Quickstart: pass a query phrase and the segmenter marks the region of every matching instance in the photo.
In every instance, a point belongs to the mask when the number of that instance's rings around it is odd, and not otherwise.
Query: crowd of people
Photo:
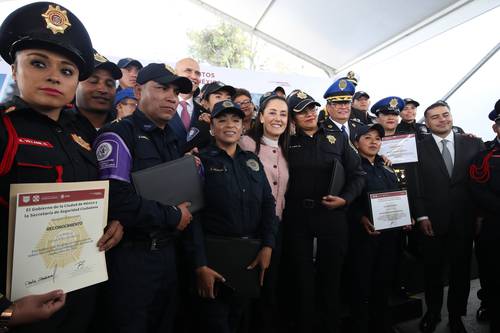
[[[357,80],[353,72],[326,87],[324,107],[301,88],[287,93],[281,86],[262,95],[257,106],[249,91],[216,81],[200,87],[200,65],[192,58],[179,59],[174,68],[161,63],[144,64],[127,57],[115,64],[94,50],[84,24],[70,11],[54,3],[38,2],[21,7],[10,14],[0,26],[0,55],[9,64],[20,95],[1,105],[0,132],[0,292],[5,292],[9,186],[16,183],[41,183],[109,180],[109,221],[97,246],[106,253],[109,281],[64,294],[60,289],[47,294],[27,296],[12,303],[0,294],[0,332],[198,332],[340,332],[342,309],[349,309],[349,332],[394,332],[388,299],[398,284],[396,273],[403,251],[409,251],[423,262],[426,311],[418,328],[423,332],[433,332],[441,319],[444,284],[449,283],[448,300],[449,328],[452,333],[467,332],[462,322],[469,298],[473,242],[479,264],[483,304],[479,315],[490,320],[490,332],[500,332],[500,284],[498,278],[500,183],[500,100],[489,115],[496,137],[487,143],[453,125],[452,109],[445,101],[437,101],[424,109],[425,124],[416,123],[417,100],[389,96],[371,105],[369,93],[356,90]],[[190,213],[190,201],[171,206],[141,197],[135,190],[131,174],[187,155],[194,155],[203,183],[205,206],[200,212]],[[233,288],[230,281],[212,266],[207,245],[213,237],[244,242],[258,240],[258,250],[252,260],[240,266],[257,272],[260,297],[250,297]],[[404,227],[381,230],[375,229],[368,193],[400,190],[407,189],[412,223]],[[394,164],[379,152],[385,137],[415,133],[419,163]],[[330,191],[333,168],[339,164],[343,167],[345,182],[338,194]]]

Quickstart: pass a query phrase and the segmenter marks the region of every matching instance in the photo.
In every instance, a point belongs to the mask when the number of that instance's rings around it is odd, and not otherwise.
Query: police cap
[[[173,84],[177,86],[180,93],[190,93],[192,90],[192,82],[187,78],[176,75],[175,70],[170,66],[163,63],[150,63],[139,71],[136,81],[140,86],[150,81],[154,81],[160,84],[164,85]]]
[[[307,106],[312,105],[319,106],[321,105],[317,102],[309,95],[303,91],[299,90],[295,90],[287,97],[287,101],[288,107],[290,112],[294,112],[297,113],[303,111]]]
[[[385,135],[385,131],[382,125],[377,123],[376,124],[372,124],[365,126],[363,126],[359,127],[356,133],[355,140],[358,141],[361,137],[362,136],[373,130],[377,131],[382,139]]]
[[[114,63],[110,61],[105,57],[103,56],[94,49],[93,51],[94,53],[94,68],[97,69],[102,69],[106,70],[110,72],[113,79],[117,80],[121,78],[122,77],[122,73],[118,66]]]
[[[500,120],[500,98],[495,104],[494,109],[489,114],[489,119],[496,122],[496,121]]]
[[[208,100],[208,99],[210,95],[219,91],[225,91],[229,93],[231,100],[236,93],[236,89],[233,86],[227,85],[223,83],[220,81],[214,81],[203,86],[202,91],[202,99]]]
[[[43,49],[59,53],[73,61],[79,70],[79,81],[86,80],[94,70],[93,62],[94,58],[91,40],[87,31],[81,21],[70,11],[58,4],[47,2],[35,2],[19,8],[7,16],[0,28],[0,53],[2,57],[8,64],[12,64],[15,59],[16,52],[27,48]]]
[[[400,111],[404,108],[404,102],[402,98],[395,96],[389,96],[391,97],[387,97],[380,100],[371,107],[371,112],[378,116],[379,113],[388,114],[392,114],[399,115]]]
[[[323,97],[329,102],[351,102],[353,96],[355,92],[355,88],[354,84],[347,80],[342,78],[343,79],[336,80],[325,92]]]
[[[211,114],[212,118],[216,118],[221,115],[224,114],[228,113],[232,113],[242,118],[243,119],[245,115],[244,114],[244,113],[238,105],[234,103],[230,100],[225,100],[219,102],[215,104],[213,110]]]
[[[118,61],[117,66],[120,68],[125,68],[129,66],[137,66],[139,70],[143,68],[143,66],[141,62],[135,59],[131,58],[123,58]]]

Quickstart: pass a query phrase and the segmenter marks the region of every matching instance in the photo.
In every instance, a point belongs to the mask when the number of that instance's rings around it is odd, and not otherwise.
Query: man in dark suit
[[[428,310],[420,322],[421,332],[433,332],[441,319],[440,315],[443,301],[444,271],[445,266],[449,265],[450,269],[447,278],[449,282],[448,298],[449,326],[451,333],[466,332],[460,316],[465,316],[470,286],[470,265],[473,239],[477,217],[476,208],[467,186],[468,174],[468,167],[476,154],[484,148],[482,141],[474,137],[457,134],[452,130],[453,121],[449,107],[446,103],[436,102],[427,108],[424,114],[427,126],[432,134],[427,136],[417,144],[421,185],[420,191],[416,201],[416,214],[421,232],[421,244],[425,274],[425,297]]]
[[[202,111],[200,105],[194,101],[194,94],[198,91],[201,78],[200,66],[193,58],[185,58],[178,61],[175,68],[177,75],[186,77],[190,79],[192,83],[192,91],[187,94],[179,94],[179,104],[177,108],[177,112],[169,123],[169,125],[177,137],[180,151],[184,151],[184,148],[193,122],[197,121]]]

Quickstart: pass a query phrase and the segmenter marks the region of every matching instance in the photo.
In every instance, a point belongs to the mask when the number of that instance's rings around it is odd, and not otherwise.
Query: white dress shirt
[[[453,164],[455,163],[455,158],[454,139],[454,132],[452,131],[451,130],[447,137],[443,138],[440,137],[434,134],[432,134],[433,137],[438,147],[441,154],[442,154],[443,146],[441,142],[444,139],[449,140],[446,144],[451,156]]]
[[[350,130],[348,121],[347,121],[343,124],[340,123],[332,119],[334,118],[330,117],[329,117],[332,122],[340,129],[338,130],[342,130],[342,126],[344,126],[348,137],[350,137]]]
[[[192,117],[193,109],[194,108],[193,103],[193,97],[189,98],[190,99],[185,100],[188,113],[190,118]],[[182,119],[181,115],[182,111],[182,107],[181,102],[183,99],[179,97],[179,103],[177,108],[177,112],[179,116]]]

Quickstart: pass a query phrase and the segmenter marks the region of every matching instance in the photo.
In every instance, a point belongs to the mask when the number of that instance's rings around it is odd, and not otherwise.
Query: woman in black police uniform
[[[250,269],[260,269],[260,283],[263,284],[265,271],[269,266],[274,245],[277,225],[277,218],[275,212],[275,202],[262,165],[255,154],[241,149],[238,144],[243,128],[242,121],[244,114],[239,107],[229,100],[215,103],[211,119],[211,132],[216,142],[199,153],[205,176],[205,207],[202,213],[202,235],[257,238],[261,240],[261,249],[253,262],[242,262],[241,266]],[[215,281],[221,282],[224,278],[217,272],[210,268],[210,264],[206,259],[204,243],[197,243],[197,253],[195,262],[200,300],[200,329],[209,332],[227,333],[236,331],[248,299],[229,295],[217,295],[217,289],[213,290]]]
[[[361,128],[357,134],[355,144],[361,157],[363,170],[367,173],[365,177],[366,182],[361,196],[353,202],[349,210],[350,230],[349,252],[348,259],[350,264],[351,310],[351,315],[353,319],[353,332],[372,332],[387,333],[391,332],[391,321],[389,316],[388,299],[395,276],[398,254],[400,250],[401,228],[376,231],[371,220],[370,208],[368,201],[368,193],[376,191],[393,191],[399,189],[397,176],[392,168],[385,166],[382,157],[378,155],[384,135],[384,129],[379,123]]]
[[[312,332],[315,313],[321,313],[322,325],[321,332],[337,332],[339,313],[339,284],[344,257],[347,249],[347,236],[348,228],[345,207],[353,201],[361,192],[364,182],[359,156],[340,130],[336,129],[326,121],[318,128],[317,121],[317,102],[301,90],[289,94],[288,101],[289,111],[296,126],[296,135],[292,136],[289,147],[289,186],[286,197],[286,204],[283,221],[285,242],[283,248],[283,254],[290,265],[289,279],[294,279],[293,287],[288,293],[297,307],[298,333]],[[334,161],[341,162],[345,170],[345,185],[339,196],[328,195]],[[316,263],[313,262],[313,238],[317,238],[317,248]],[[315,303],[319,304],[318,312],[315,309]],[[320,301],[315,301],[315,291]]]
[[[69,11],[56,4],[44,2],[38,2],[19,8],[7,17],[0,28],[0,54],[7,63],[12,64],[12,73],[20,92],[20,96],[0,107],[2,121],[0,123],[0,186],[1,220],[7,222],[9,186],[14,183],[64,182],[94,180],[98,178],[95,156],[91,149],[89,140],[78,130],[74,114],[65,109],[65,105],[71,102],[75,94],[78,81],[86,79],[93,69],[93,54],[90,38],[82,23]],[[95,285],[70,293],[67,297],[65,307],[48,320],[22,329],[31,332],[85,332],[91,319],[95,303]],[[6,260],[7,223],[0,223],[1,250],[0,273],[0,289],[4,288]],[[111,244],[101,244],[101,250]]]

